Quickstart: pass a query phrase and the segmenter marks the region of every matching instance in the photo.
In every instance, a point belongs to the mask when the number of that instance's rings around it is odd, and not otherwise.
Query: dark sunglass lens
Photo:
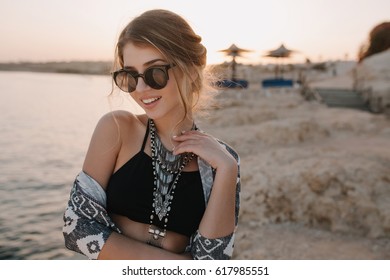
[[[123,91],[127,91],[127,82],[126,73],[124,72],[116,72],[114,76],[114,80],[117,86]]]
[[[114,79],[115,83],[122,91],[127,92],[131,92],[135,90],[136,86],[136,79],[130,74],[124,71],[121,71],[114,74]]]
[[[135,76],[133,75],[137,75],[137,73],[126,73],[127,75],[126,74],[127,84],[127,90],[125,91],[129,92],[133,92],[136,88],[137,84],[137,79],[133,77]]]
[[[152,68],[148,69],[145,73],[145,78],[148,85],[154,89],[161,89],[166,86],[168,79],[167,73],[166,72],[164,68],[163,68],[155,67],[157,68]]]

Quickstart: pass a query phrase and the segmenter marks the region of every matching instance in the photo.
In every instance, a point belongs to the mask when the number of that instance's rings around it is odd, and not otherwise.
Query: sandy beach
[[[233,146],[241,156],[242,189],[241,196],[241,211],[236,239],[234,259],[390,259],[390,118],[384,114],[374,114],[364,111],[341,108],[331,108],[314,101],[309,102],[302,97],[299,88],[261,88],[260,83],[251,80],[249,88],[240,90],[228,89],[221,92],[217,99],[221,107],[210,112],[199,124],[202,129],[222,139]],[[350,85],[348,78],[351,74],[350,69],[345,71],[345,77],[339,76],[339,85]],[[334,82],[334,77],[320,79],[321,84],[331,86]]]

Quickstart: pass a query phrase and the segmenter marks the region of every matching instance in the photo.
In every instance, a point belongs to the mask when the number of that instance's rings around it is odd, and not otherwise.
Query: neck
[[[182,118],[163,119],[159,119],[153,120],[155,124],[158,134],[165,147],[171,150],[177,144],[173,140],[173,135],[180,135],[184,131],[188,131],[192,129],[194,121],[191,115],[186,117],[183,121]]]

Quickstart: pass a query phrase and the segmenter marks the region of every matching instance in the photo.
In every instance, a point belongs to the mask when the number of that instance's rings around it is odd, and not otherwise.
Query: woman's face
[[[161,89],[154,89],[147,85],[141,77],[138,78],[138,82],[135,90],[129,94],[145,111],[149,118],[156,120],[161,119],[182,118],[184,114],[184,109],[181,100],[174,73],[175,67],[168,69],[169,79],[165,87]],[[166,65],[170,64],[159,51],[153,47],[137,46],[132,43],[129,43],[124,46],[123,53],[124,68],[143,74],[146,69],[152,66]],[[178,71],[175,73],[177,78],[179,76]]]

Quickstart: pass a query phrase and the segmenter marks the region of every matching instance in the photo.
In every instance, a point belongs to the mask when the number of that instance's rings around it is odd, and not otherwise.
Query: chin
[[[165,114],[160,112],[145,110],[145,113],[150,119],[157,120],[162,118],[167,115]]]
[[[148,117],[149,118],[154,120],[167,119],[175,118],[179,116],[180,120],[184,115],[184,110],[178,110],[179,104],[175,105],[177,106],[173,106],[169,107],[165,106],[156,107],[152,109],[148,110],[149,109],[144,109],[145,112]]]

